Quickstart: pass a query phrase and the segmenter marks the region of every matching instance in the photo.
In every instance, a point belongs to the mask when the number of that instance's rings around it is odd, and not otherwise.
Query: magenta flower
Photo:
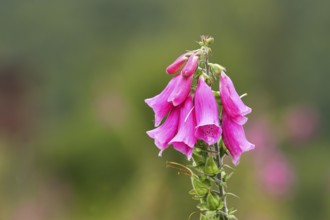
[[[266,191],[268,193],[275,197],[280,197],[288,195],[292,188],[295,182],[295,175],[294,170],[288,160],[279,152],[274,151],[269,159],[268,157],[264,165],[258,168],[258,172],[259,182]]]
[[[196,142],[196,139],[194,135],[194,129],[196,125],[195,118],[193,103],[193,98],[190,96],[188,96],[185,101],[181,108],[180,112],[180,116],[178,128],[178,132],[175,137],[171,140],[169,144],[172,144],[175,149],[181,152],[186,155],[188,159],[190,159],[192,155],[193,149]]]
[[[192,75],[195,71],[198,65],[198,58],[199,58],[196,54],[192,54],[189,58],[186,64],[183,68],[181,72],[182,75],[186,77],[188,77]]]
[[[222,131],[219,125],[219,117],[217,105],[215,98],[210,87],[207,85],[202,77],[200,77],[198,83],[196,90],[195,97],[195,113],[197,126],[195,128],[195,137],[204,141],[210,145],[214,144],[218,141]]]
[[[235,89],[234,85],[230,78],[223,72],[222,71],[220,78],[220,95],[222,103],[224,109],[231,118],[237,123],[243,125],[247,120],[248,119],[244,116],[248,114],[253,110],[244,104],[240,97]]]
[[[193,78],[193,74],[189,77],[184,77],[180,74],[179,73],[178,78],[175,87],[172,91],[170,95],[167,100],[167,101],[172,103],[173,106],[177,106],[184,102],[188,95],[189,94]]]
[[[180,78],[181,76],[178,75],[173,77],[165,88],[160,94],[148,99],[145,99],[145,103],[149,105],[153,110],[155,114],[155,126],[158,127],[162,120],[168,113],[171,109],[172,105],[168,100],[169,97],[175,87],[177,82]]]
[[[159,127],[149,131],[147,131],[148,136],[154,139],[154,142],[156,146],[160,149],[159,156],[161,156],[163,151],[167,148],[168,148],[170,140],[174,137],[177,132],[180,112],[180,108],[178,107],[177,107],[172,108],[172,109],[164,123]]]
[[[166,72],[169,74],[173,74],[179,71],[184,65],[188,59],[188,57],[187,56],[191,53],[185,53],[180,56],[171,64],[166,68]]]
[[[235,165],[238,165],[240,157],[240,155],[244,152],[254,149],[255,145],[249,142],[246,138],[244,130],[242,125],[238,124],[228,115],[226,111],[223,111],[222,116],[222,125],[223,133],[222,135],[224,143],[226,147],[230,153],[232,157],[232,160]]]

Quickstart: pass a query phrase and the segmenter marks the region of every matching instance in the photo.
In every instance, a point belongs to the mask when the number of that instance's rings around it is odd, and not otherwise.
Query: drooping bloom
[[[195,71],[198,65],[198,58],[199,58],[196,54],[192,54],[189,58],[186,64],[183,68],[181,72],[182,75],[186,77],[188,77],[192,75]]]
[[[189,94],[191,87],[193,78],[193,74],[189,77],[184,77],[180,74],[176,77],[178,78],[176,84],[171,93],[167,101],[172,103],[173,106],[177,106],[184,102],[187,97]]]
[[[178,128],[178,132],[175,137],[171,140],[169,144],[172,144],[175,149],[181,152],[186,155],[188,159],[190,159],[192,155],[193,149],[196,142],[196,139],[194,135],[194,130],[196,125],[195,118],[193,103],[193,98],[190,96],[188,96],[185,101],[180,110],[180,116]]]
[[[253,110],[244,104],[237,92],[231,79],[223,72],[222,71],[220,78],[220,96],[222,103],[224,109],[229,116],[237,123],[243,125],[247,120],[248,119],[244,116],[248,114]]]
[[[177,82],[181,76],[177,75],[178,76],[173,77],[163,91],[159,94],[154,97],[147,99],[145,99],[145,103],[149,105],[153,110],[155,114],[155,126],[158,127],[162,120],[168,113],[171,109],[172,108],[172,104],[168,101],[168,99],[176,85]]]
[[[173,74],[177,72],[181,69],[182,69],[182,68],[188,59],[188,55],[191,53],[187,52],[189,53],[185,53],[180,56],[171,64],[166,68],[166,72],[169,74]]]
[[[214,144],[218,141],[222,131],[219,125],[219,117],[217,104],[214,96],[210,87],[206,83],[202,77],[199,77],[198,84],[196,89],[195,98],[195,111],[196,121],[197,125],[195,129],[195,137],[204,141],[210,145]]]
[[[233,163],[236,165],[239,163],[240,155],[244,152],[254,149],[255,145],[249,142],[246,138],[245,133],[243,127],[243,125],[239,124],[236,123],[225,110],[224,110],[222,114],[222,125],[223,133],[222,135],[224,143],[226,147],[230,153],[231,154]]]
[[[177,132],[178,128],[179,119],[180,113],[180,109],[181,108],[177,107],[172,108],[172,109],[164,123],[160,126],[152,130],[146,132],[149,136],[150,137],[154,139],[155,144],[160,150],[159,156],[161,156],[163,151],[169,146],[169,143],[173,138]]]

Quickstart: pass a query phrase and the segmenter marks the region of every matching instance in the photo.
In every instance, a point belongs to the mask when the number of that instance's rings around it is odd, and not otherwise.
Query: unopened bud
[[[217,174],[219,171],[218,167],[216,163],[213,158],[214,157],[210,157],[206,160],[205,169],[205,173],[212,176]]]
[[[217,210],[219,207],[221,203],[221,200],[218,194],[214,193],[209,193],[207,197],[207,204],[209,209],[212,210]]]
[[[211,63],[207,64],[211,67],[213,74],[217,77],[219,77],[221,73],[221,72],[225,71],[225,67],[222,66],[218,64]]]
[[[202,214],[200,214],[200,220],[208,220],[206,216]]]
[[[192,184],[195,191],[198,196],[205,196],[209,190],[207,185],[202,182],[201,180],[196,177],[193,176],[191,179],[192,179]]]
[[[166,68],[166,72],[169,74],[173,74],[179,71],[184,65],[188,59],[188,57],[187,56],[191,53],[185,53],[180,56],[171,64]]]
[[[209,45],[214,43],[214,38],[212,37],[208,37],[206,40],[206,44]]]
[[[196,54],[192,54],[189,58],[186,64],[183,68],[181,72],[181,73],[184,77],[188,77],[192,75],[196,70],[198,65],[198,58],[199,58]]]

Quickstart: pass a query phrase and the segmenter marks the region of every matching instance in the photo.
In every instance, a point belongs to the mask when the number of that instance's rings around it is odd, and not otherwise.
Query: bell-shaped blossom
[[[169,144],[172,144],[174,148],[175,149],[186,155],[188,159],[190,159],[192,155],[193,149],[196,142],[196,138],[194,135],[194,130],[196,125],[195,118],[193,103],[193,98],[190,96],[188,96],[185,101],[180,110],[180,116],[178,128],[178,132],[175,137],[171,140]]]
[[[198,65],[198,58],[199,58],[196,54],[192,54],[189,58],[186,64],[183,68],[181,72],[182,75],[186,77],[188,77],[192,75],[195,71]]]
[[[188,95],[189,95],[192,83],[193,78],[193,74],[189,77],[183,77],[180,73],[177,78],[178,78],[174,89],[172,91],[167,101],[172,103],[173,106],[177,106],[184,102]]]
[[[155,144],[160,150],[159,156],[161,156],[163,151],[169,146],[169,143],[173,138],[177,132],[178,128],[179,119],[180,113],[180,109],[181,108],[177,107],[172,108],[172,109],[164,123],[160,126],[152,130],[148,131],[147,132],[148,136],[154,139]]]
[[[177,81],[178,81],[181,76],[177,75],[178,76],[173,77],[163,91],[159,94],[154,97],[147,99],[145,99],[145,103],[149,105],[153,110],[155,114],[155,126],[158,127],[162,120],[168,113],[171,109],[172,108],[172,104],[168,101],[168,99],[170,95],[176,86]]]
[[[222,71],[220,78],[220,96],[222,103],[224,109],[231,118],[237,123],[242,125],[246,123],[247,119],[247,118],[244,116],[248,114],[253,110],[244,104],[237,92],[231,79],[223,72]]]
[[[231,154],[233,163],[236,165],[239,163],[239,160],[242,153],[250,150],[254,149],[255,145],[249,142],[246,138],[244,130],[242,125],[238,124],[230,117],[226,111],[223,111],[222,116],[222,125],[223,133],[222,135],[224,143],[226,147],[230,153]]]
[[[197,126],[195,128],[195,137],[204,141],[210,145],[214,144],[218,141],[222,131],[219,125],[219,117],[217,104],[214,96],[210,87],[206,83],[202,77],[200,77],[198,83],[196,90],[195,97],[195,114]]]
[[[169,74],[173,74],[177,72],[181,69],[182,69],[182,68],[188,59],[188,55],[191,53],[185,53],[180,56],[171,64],[166,68],[166,72]]]

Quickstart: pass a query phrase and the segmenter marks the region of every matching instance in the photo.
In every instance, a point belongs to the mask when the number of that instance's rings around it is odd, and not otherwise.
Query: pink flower
[[[173,74],[177,72],[183,67],[185,63],[188,59],[188,57],[186,57],[190,54],[189,53],[185,53],[180,56],[171,64],[166,68],[166,72],[169,74]]]
[[[290,107],[287,111],[284,116],[284,122],[286,130],[286,133],[290,139],[292,141],[301,146],[305,143],[313,138],[317,132],[320,122],[319,117],[319,113],[315,107],[306,105],[296,105]]]
[[[175,137],[171,140],[169,144],[172,144],[175,149],[181,152],[186,155],[188,159],[190,159],[192,155],[193,149],[196,142],[196,139],[194,135],[194,129],[196,124],[195,120],[195,116],[193,106],[193,100],[191,96],[188,96],[186,100],[182,106],[180,112],[180,116],[178,128],[178,132]]]
[[[167,148],[168,148],[170,140],[174,137],[177,132],[178,125],[180,112],[180,108],[178,107],[174,107],[169,114],[165,122],[159,127],[149,131],[147,131],[147,133],[150,137],[154,139],[154,142],[157,147],[161,150],[159,154],[159,156],[161,156],[163,151]]]
[[[196,121],[197,125],[195,129],[195,137],[204,141],[210,145],[214,144],[218,141],[222,131],[219,125],[219,117],[217,105],[215,98],[210,87],[207,85],[202,77],[200,77],[198,83],[196,90],[195,97],[195,111]]]
[[[188,95],[190,91],[193,78],[193,74],[189,77],[184,77],[180,74],[176,77],[178,78],[175,86],[167,100],[167,101],[172,103],[173,106],[177,106],[184,102]]]
[[[229,77],[223,72],[222,71],[220,78],[220,95],[222,103],[224,109],[231,118],[237,123],[243,125],[247,120],[248,119],[244,116],[251,112],[251,108],[250,108],[244,104],[234,87],[233,83]]]
[[[258,167],[258,171],[259,181],[261,185],[270,195],[278,197],[287,195],[290,191],[295,181],[295,174],[293,169],[287,160],[283,155],[278,152],[273,152],[271,158],[270,156],[262,167]]]
[[[242,125],[238,124],[234,121],[232,119],[227,113],[226,111],[223,111],[222,116],[222,125],[223,133],[222,135],[224,143],[230,153],[232,157],[233,164],[238,165],[241,154],[244,152],[254,149],[255,145],[251,144],[246,138],[244,130]]]
[[[149,105],[153,110],[155,114],[155,126],[158,127],[162,120],[168,113],[171,109],[172,108],[172,104],[168,101],[168,99],[170,95],[173,91],[176,86],[177,81],[182,77],[178,75],[173,77],[165,88],[160,94],[148,99],[145,99],[145,103]]]
[[[186,77],[188,77],[192,75],[195,71],[198,65],[198,58],[199,58],[196,54],[192,54],[189,58],[186,64],[183,68],[181,72],[182,75]]]

